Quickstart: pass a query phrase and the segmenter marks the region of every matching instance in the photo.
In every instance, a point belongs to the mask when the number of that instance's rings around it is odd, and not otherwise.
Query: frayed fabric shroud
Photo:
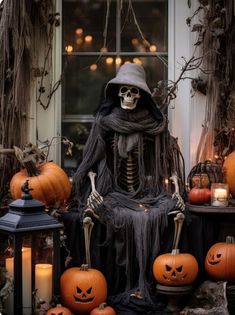
[[[96,116],[88,139],[84,149],[83,159],[74,177],[74,201],[69,212],[61,215],[65,225],[67,237],[67,244],[73,259],[71,264],[76,265],[84,264],[84,241],[82,223],[88,197],[91,192],[90,180],[87,175],[90,170],[96,173],[96,188],[104,200],[102,205],[97,210],[99,221],[93,218],[95,223],[91,238],[91,259],[92,267],[101,270],[104,274],[108,283],[109,296],[126,293],[136,287],[143,298],[143,302],[152,304],[152,289],[155,293],[155,281],[152,274],[152,265],[155,258],[161,251],[163,246],[171,241],[170,233],[167,229],[168,225],[168,213],[174,209],[176,201],[172,198],[170,193],[166,193],[163,188],[163,178],[172,176],[173,171],[177,173],[180,179],[179,184],[184,183],[184,173],[182,159],[175,139],[168,134],[166,119],[153,102],[149,95],[143,95],[142,100],[135,110],[128,112],[120,108],[120,100],[105,100]],[[119,157],[124,158],[134,147],[138,149],[138,173],[139,183],[137,188],[132,192],[127,192],[119,185],[120,169]],[[164,235],[168,236],[162,244]]]

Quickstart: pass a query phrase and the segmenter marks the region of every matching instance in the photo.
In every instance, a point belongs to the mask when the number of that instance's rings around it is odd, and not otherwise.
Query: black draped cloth
[[[165,191],[163,186],[164,178],[169,178],[172,173],[176,171],[183,183],[182,161],[179,150],[175,140],[168,132],[166,119],[156,106],[149,95],[144,95],[139,102],[137,108],[131,111],[127,111],[121,108],[119,103],[114,100],[106,100],[97,114],[84,150],[83,159],[74,177],[74,201],[68,213],[62,213],[62,220],[65,225],[67,237],[67,245],[71,253],[72,259],[71,265],[81,265],[84,261],[84,240],[82,223],[84,216],[84,210],[87,206],[87,199],[91,192],[91,184],[87,175],[90,170],[96,173],[96,189],[103,198],[103,203],[97,210],[100,220],[93,219],[95,223],[92,233],[91,242],[91,257],[92,267],[102,271],[108,282],[109,295],[120,294],[134,290],[140,291],[144,301],[154,301],[151,297],[151,291],[155,286],[155,281],[152,274],[152,265],[156,257],[161,251],[163,247],[170,247],[171,241],[171,233],[168,229],[168,213],[174,209],[176,201],[172,198],[171,194]],[[139,186],[132,192],[127,192],[120,187],[118,180],[120,176],[119,159],[127,156],[136,147],[138,151],[138,168]]]

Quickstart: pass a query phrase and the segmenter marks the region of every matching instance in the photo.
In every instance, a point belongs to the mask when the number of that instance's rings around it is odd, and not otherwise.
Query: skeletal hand
[[[87,200],[87,206],[91,208],[92,210],[96,210],[103,202],[103,197],[96,191],[97,192],[92,192],[89,196]]]
[[[170,178],[172,181],[175,187],[175,191],[172,196],[172,199],[176,199],[176,204],[175,208],[181,211],[184,211],[185,209],[185,204],[183,199],[180,195],[179,193],[178,176],[175,174],[173,174]]]
[[[92,190],[90,195],[89,196],[87,200],[87,206],[90,208],[94,211],[99,208],[99,207],[103,202],[103,198],[97,191],[95,187],[95,179],[96,173],[90,172],[89,171],[88,175],[90,179],[91,183]]]
[[[175,199],[176,201],[176,203],[175,208],[180,210],[183,211],[185,210],[185,204],[183,198],[179,195],[180,194],[176,192],[172,195],[172,199]]]

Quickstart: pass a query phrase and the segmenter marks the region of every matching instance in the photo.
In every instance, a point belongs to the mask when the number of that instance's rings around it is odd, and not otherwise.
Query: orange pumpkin
[[[110,306],[109,306],[105,303],[103,303],[99,305],[100,306],[95,308],[91,311],[90,315],[116,315],[116,311]]]
[[[179,286],[188,285],[192,283],[196,279],[198,272],[198,264],[195,258],[191,254],[185,253],[179,253],[179,249],[173,249],[171,253],[162,254],[155,259],[153,266],[153,272],[154,276],[158,283],[169,286]]]
[[[202,204],[209,203],[211,198],[211,191],[209,188],[205,188],[193,187],[188,194],[188,198],[190,203],[192,204],[196,204],[198,205]]]
[[[42,202],[47,205],[52,205],[58,202],[64,203],[69,197],[71,192],[71,185],[68,177],[61,167],[56,164],[52,162],[45,162],[47,163],[39,164],[36,168],[37,172],[34,172],[37,174],[29,176],[28,171],[24,169],[16,173],[12,178],[10,184],[10,191],[13,199],[21,198],[22,194],[21,188],[27,179],[29,182],[29,187],[32,189],[31,194],[34,198]]]
[[[225,178],[227,183],[228,184],[230,193],[235,197],[235,160],[235,151],[234,151],[228,155],[225,160],[223,166],[223,170],[225,174]]]
[[[48,310],[46,313],[46,315],[72,315],[71,311],[67,308],[62,306],[61,304],[57,304],[57,306]]]
[[[89,268],[88,269],[88,265],[82,265],[81,268],[75,267],[70,268],[65,271],[61,276],[60,281],[60,289],[61,297],[63,304],[67,307],[72,311],[76,313],[77,312],[83,314],[89,312],[100,304],[106,301],[107,295],[107,283],[105,278],[103,274],[99,271],[95,269]]]
[[[231,281],[235,281],[235,270],[234,266],[235,258],[235,244],[234,237],[228,236],[226,238],[226,242],[220,242],[213,245],[209,250],[206,256],[205,261],[205,269],[207,273],[212,279],[216,280]]]

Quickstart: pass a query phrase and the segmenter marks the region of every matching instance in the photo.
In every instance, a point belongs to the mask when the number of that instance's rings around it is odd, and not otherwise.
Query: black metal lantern
[[[5,215],[0,218],[0,233],[4,238],[8,240],[9,255],[5,257],[5,265],[8,277],[12,277],[13,289],[9,295],[4,307],[5,314],[10,315],[30,315],[35,313],[35,306],[39,301],[44,302],[46,308],[52,298],[59,295],[60,261],[60,232],[63,226],[45,211],[45,205],[31,196],[27,180],[22,189],[23,193],[22,198],[14,201],[9,205],[9,210]]]

